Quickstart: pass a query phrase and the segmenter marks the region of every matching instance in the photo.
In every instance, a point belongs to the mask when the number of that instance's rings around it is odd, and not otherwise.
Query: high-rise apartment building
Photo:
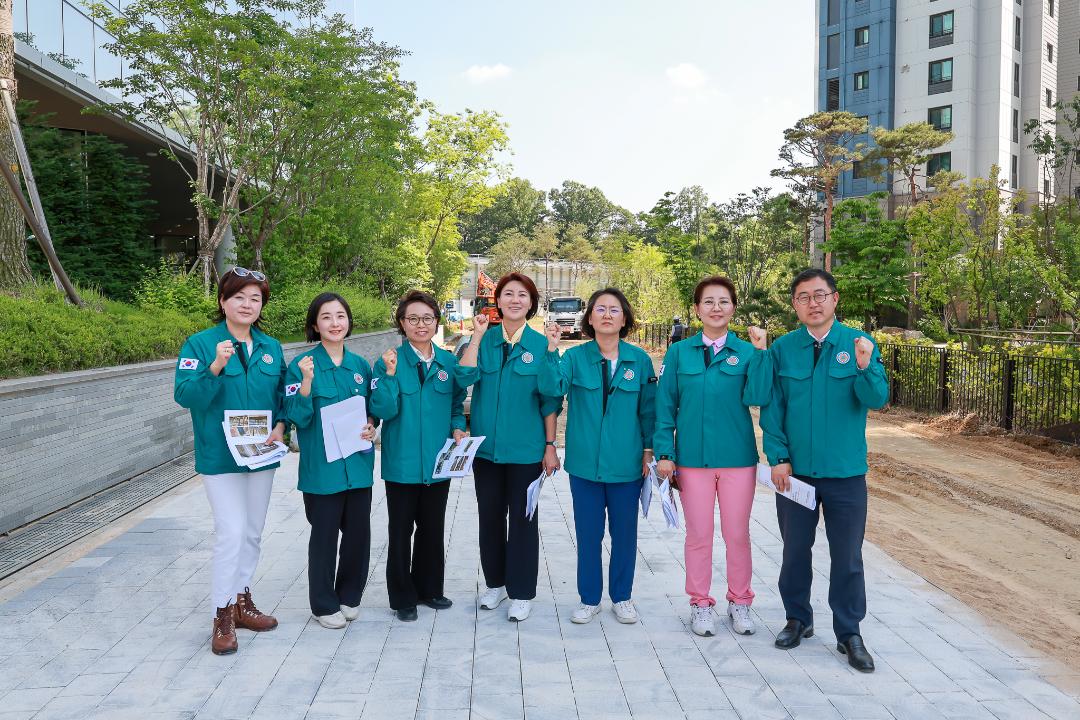
[[[1058,179],[1045,174],[1022,129],[1031,119],[1053,120],[1055,101],[1070,99],[1080,88],[1080,2],[1048,0],[817,0],[818,35],[823,51],[818,54],[818,110],[838,109],[869,117],[869,123],[890,128],[921,120],[954,133],[954,139],[929,160],[926,175],[945,168],[970,177],[985,177],[995,163],[1010,188],[1024,188],[1032,198],[1056,195]],[[861,195],[885,188],[887,184],[870,182],[857,167],[840,184],[841,196]],[[891,188],[898,195],[908,192],[903,182]]]

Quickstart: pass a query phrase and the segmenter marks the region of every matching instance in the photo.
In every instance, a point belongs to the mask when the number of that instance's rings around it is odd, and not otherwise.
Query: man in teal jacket
[[[862,642],[859,625],[866,612],[865,589],[861,551],[865,528],[867,505],[866,411],[882,407],[888,400],[888,383],[881,357],[869,336],[834,320],[839,296],[834,278],[824,270],[808,269],[799,274],[791,284],[792,304],[803,326],[779,338],[771,347],[775,377],[771,402],[761,410],[764,449],[778,490],[786,490],[791,475],[813,485],[824,516],[831,557],[829,600],[838,650],[848,656],[849,665],[865,673],[874,671],[874,661]],[[810,601],[812,574],[811,557],[819,511],[808,509],[778,494],[776,498],[778,521],[784,545],[779,587],[788,621],[774,643],[782,649],[792,648],[813,634],[813,613]]]

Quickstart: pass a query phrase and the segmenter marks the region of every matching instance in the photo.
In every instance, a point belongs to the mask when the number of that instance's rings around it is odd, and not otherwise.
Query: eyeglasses
[[[817,304],[823,304],[827,299],[836,294],[836,292],[817,291],[812,294],[802,293],[793,297],[793,300],[796,304],[805,306],[809,304],[812,299]]]
[[[405,319],[411,326],[416,327],[420,325],[428,326],[433,325],[436,321],[435,315],[426,315],[422,316],[410,315],[405,317]]]
[[[714,300],[711,298],[704,300],[700,303],[702,307],[708,311],[711,311],[717,308],[724,310],[729,309],[734,304],[729,300],[726,299]]]
[[[250,277],[257,281],[262,282],[266,281],[266,277],[262,272],[250,270],[242,267],[236,266],[230,271],[238,277]]]
[[[616,317],[622,314],[621,308],[617,307],[596,306],[593,311],[598,315]]]

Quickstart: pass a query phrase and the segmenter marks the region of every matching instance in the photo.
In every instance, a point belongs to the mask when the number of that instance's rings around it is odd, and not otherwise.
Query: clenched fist
[[[486,315],[481,313],[473,317],[473,336],[474,340],[479,340],[484,334],[489,327],[490,318]]]
[[[866,369],[869,365],[874,347],[873,342],[865,337],[858,337],[855,342],[855,354],[857,365],[859,369]]]
[[[388,376],[394,376],[396,372],[397,358],[397,352],[396,348],[390,348],[382,355],[382,359],[386,367],[386,372]]]
[[[212,364],[217,367],[219,371],[224,368],[235,353],[235,349],[232,340],[226,340],[219,342],[216,346],[216,357]]]
[[[766,350],[767,332],[765,329],[755,326],[749,326],[748,332],[751,342],[756,349],[762,350]]]
[[[562,328],[556,323],[549,323],[545,329],[545,333],[548,339],[548,352],[557,351],[562,335]]]
[[[314,373],[314,363],[312,355],[308,355],[300,360],[298,364],[298,369],[300,370],[303,380],[309,380],[313,379]]]

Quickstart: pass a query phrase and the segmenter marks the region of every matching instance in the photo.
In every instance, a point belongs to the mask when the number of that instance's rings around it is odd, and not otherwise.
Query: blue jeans
[[[619,483],[595,482],[571,475],[570,479],[574,510],[577,541],[577,581],[581,603],[599,606],[603,590],[602,560],[601,553],[605,527],[605,510],[611,538],[611,555],[609,567],[609,596],[613,603],[631,599],[636,560],[638,511],[642,480]]]

